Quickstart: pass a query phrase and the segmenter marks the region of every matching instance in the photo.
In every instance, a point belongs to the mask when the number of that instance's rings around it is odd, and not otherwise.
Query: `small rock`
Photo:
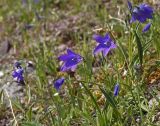
[[[55,93],[54,96],[58,96],[59,94],[60,93]]]
[[[4,76],[4,74],[1,70],[0,73],[0,78]]]
[[[5,41],[1,43],[0,46],[0,56],[2,56],[8,53],[11,47],[11,43],[10,45],[9,41]]]
[[[35,72],[35,65],[32,61],[28,61],[26,67],[26,72],[29,74],[33,72],[34,70]]]
[[[141,120],[139,116],[136,120],[137,123],[140,123]]]
[[[66,48],[66,44],[62,44],[58,46],[57,49],[61,51],[65,50]]]
[[[24,98],[24,86],[17,84],[19,83],[13,82],[8,82],[0,89],[3,90],[4,94],[4,103],[8,108],[10,104],[9,105],[8,95],[10,99],[14,100],[19,99],[20,100]]]
[[[158,106],[159,103],[158,102],[155,98],[152,98],[149,102],[149,108],[150,108],[154,106]]]
[[[29,30],[33,28],[35,26],[32,24],[26,24],[24,27],[25,30]]]

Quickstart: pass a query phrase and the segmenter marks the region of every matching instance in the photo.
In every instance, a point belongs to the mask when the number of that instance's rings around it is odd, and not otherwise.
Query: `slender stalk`
[[[11,100],[9,95],[6,89],[5,90],[5,91],[9,101],[9,103],[11,110],[15,123],[16,126],[18,126],[18,123],[15,116],[13,109]]]

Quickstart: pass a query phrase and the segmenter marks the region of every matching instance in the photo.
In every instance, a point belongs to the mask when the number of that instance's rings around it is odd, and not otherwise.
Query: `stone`
[[[4,76],[4,72],[2,71],[0,71],[0,78]]]
[[[10,99],[13,100],[18,100],[16,99],[20,100],[24,98],[24,86],[17,83],[17,82],[11,81],[13,82],[8,82],[2,86],[2,89],[1,87],[0,91],[3,91],[4,97],[4,104],[7,106],[5,107],[10,107],[9,101]]]
[[[9,41],[5,41],[1,43],[0,46],[0,57],[3,56],[8,53],[11,47],[11,45]]]

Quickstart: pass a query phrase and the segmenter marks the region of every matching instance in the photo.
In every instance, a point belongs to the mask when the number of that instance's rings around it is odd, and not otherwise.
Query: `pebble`
[[[8,96],[13,100],[19,99],[20,100],[24,98],[24,86],[21,85],[13,81],[14,82],[8,82],[2,86],[0,90],[3,90],[4,92],[4,100],[3,98],[4,102],[5,106],[6,104],[6,107],[9,107],[10,106],[8,98]]]
[[[0,78],[4,76],[4,72],[0,71]]]
[[[54,96],[58,96],[59,94],[60,93],[55,93]]]
[[[1,43],[0,46],[0,57],[3,56],[8,53],[11,47],[11,45],[9,41],[5,41]]]
[[[159,103],[158,102],[155,98],[152,98],[149,102],[149,108],[152,108],[154,106],[158,106]]]
[[[32,61],[28,61],[26,64],[26,73],[29,74],[30,74],[35,71],[35,65]]]

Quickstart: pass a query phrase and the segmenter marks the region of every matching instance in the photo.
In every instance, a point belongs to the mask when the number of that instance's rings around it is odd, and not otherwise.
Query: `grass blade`
[[[138,49],[138,54],[141,66],[142,66],[143,62],[143,49],[141,41],[137,33],[136,32],[135,30],[134,32],[136,39],[136,41]]]

